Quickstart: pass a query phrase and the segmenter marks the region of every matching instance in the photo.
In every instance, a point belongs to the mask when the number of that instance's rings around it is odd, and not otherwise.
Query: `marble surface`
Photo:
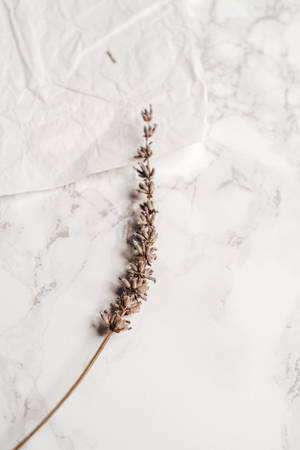
[[[207,450],[299,450],[300,442],[299,420],[300,416],[300,210],[299,143],[300,62],[299,51],[300,3],[294,0],[234,0],[156,1],[80,1],[52,2],[45,1],[5,2],[1,4],[6,65],[1,66],[0,286],[1,290],[0,339],[0,449],[9,450],[39,421],[67,389],[99,345],[99,312],[109,304],[126,263],[128,238],[137,205],[131,201],[137,180],[133,169],[135,148],[141,141],[139,109],[151,99],[159,126],[155,140],[156,200],[158,210],[158,259],[155,266],[157,280],[141,312],[133,317],[133,330],[114,336],[87,378],[59,412],[27,445],[28,450],[168,449]],[[115,64],[106,56],[107,49],[117,58]]]

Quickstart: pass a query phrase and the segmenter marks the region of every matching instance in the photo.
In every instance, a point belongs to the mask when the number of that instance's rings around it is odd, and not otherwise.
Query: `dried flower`
[[[150,167],[150,162],[149,160],[153,153],[151,147],[152,143],[148,140],[154,133],[156,129],[156,125],[151,126],[152,112],[151,104],[149,110],[145,109],[141,112],[143,120],[148,124],[144,126],[144,132],[145,144],[138,149],[136,157],[144,161],[136,169],[139,176],[142,180],[139,184],[138,192],[146,195],[146,200],[139,205],[140,209],[139,222],[137,225],[137,230],[132,237],[132,243],[134,250],[134,256],[130,262],[125,276],[120,278],[121,288],[121,294],[110,304],[110,311],[104,310],[101,316],[108,329],[107,333],[97,350],[84,369],[68,391],[36,427],[20,442],[15,446],[13,450],[18,450],[45,424],[67,399],[85,376],[104,348],[113,333],[117,333],[130,328],[130,322],[123,317],[140,310],[141,300],[147,300],[148,280],[155,282],[153,275],[152,263],[156,258],[156,248],[153,246],[157,236],[154,223],[157,212],[154,207],[153,202],[154,182],[153,184],[154,169]]]

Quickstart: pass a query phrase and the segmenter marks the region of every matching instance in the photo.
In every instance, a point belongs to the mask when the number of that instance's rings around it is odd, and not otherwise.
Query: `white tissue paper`
[[[193,55],[191,39],[184,2],[176,1],[172,2],[147,0],[99,1],[54,1],[26,0],[21,2],[5,2],[0,5],[0,34],[2,61],[0,68],[1,93],[0,98],[1,115],[0,120],[0,195],[52,188],[80,179],[86,175],[126,165],[132,161],[136,148],[140,143],[137,136],[137,126],[140,122],[139,110],[152,102],[158,123],[156,156],[187,147],[201,139],[203,128],[204,96],[201,69]]]

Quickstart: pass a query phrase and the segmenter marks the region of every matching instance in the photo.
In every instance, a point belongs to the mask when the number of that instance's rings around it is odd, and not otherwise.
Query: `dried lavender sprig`
[[[139,185],[138,192],[146,196],[146,200],[139,205],[140,211],[139,220],[137,226],[137,230],[132,237],[132,242],[135,252],[133,257],[130,262],[124,277],[120,278],[121,286],[121,293],[117,298],[110,306],[110,311],[106,310],[100,314],[104,322],[112,332],[118,333],[123,330],[130,329],[130,322],[123,317],[138,311],[143,300],[147,300],[148,280],[156,282],[153,276],[152,263],[156,258],[156,249],[154,246],[157,236],[155,225],[155,219],[157,211],[154,207],[153,201],[154,185],[153,178],[156,170],[150,166],[150,159],[153,154],[149,140],[155,132],[157,124],[151,125],[153,112],[151,104],[149,110],[145,109],[141,112],[142,117],[145,123],[144,130],[144,145],[138,149],[136,157],[143,160],[136,169],[138,175],[141,179]]]
[[[156,129],[156,124],[151,125],[153,112],[151,104],[149,110],[145,109],[141,112],[142,117],[145,123],[144,130],[144,145],[138,149],[136,157],[143,161],[136,170],[139,176],[142,180],[139,184],[138,192],[145,195],[146,199],[139,205],[140,210],[139,221],[137,225],[137,230],[132,237],[132,242],[135,252],[134,256],[131,260],[127,269],[126,275],[120,279],[121,285],[121,293],[117,298],[110,306],[110,311],[106,310],[100,315],[108,327],[108,330],[97,350],[77,379],[61,399],[35,428],[20,442],[11,450],[18,450],[35,435],[38,430],[45,424],[67,399],[83,379],[89,370],[102,352],[108,341],[114,332],[118,333],[125,329],[130,329],[128,320],[124,319],[125,316],[138,311],[143,300],[147,300],[148,280],[155,281],[153,274],[152,263],[156,258],[156,249],[154,245],[157,235],[155,225],[155,219],[157,212],[153,204],[153,199],[154,187],[153,178],[155,171],[153,167],[151,169],[149,160],[153,153],[150,140]]]

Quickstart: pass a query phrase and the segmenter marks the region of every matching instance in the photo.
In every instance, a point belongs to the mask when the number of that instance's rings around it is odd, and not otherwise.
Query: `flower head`
[[[152,263],[156,258],[156,249],[154,246],[157,236],[154,223],[157,212],[154,206],[153,200],[154,186],[153,178],[156,170],[150,166],[150,158],[153,153],[149,139],[154,133],[156,129],[156,125],[151,125],[152,115],[153,114],[151,104],[149,110],[145,109],[141,112],[142,118],[147,125],[144,126],[144,135],[145,143],[137,151],[137,157],[142,159],[143,161],[136,170],[141,180],[138,186],[138,192],[146,196],[146,200],[140,203],[140,210],[139,221],[137,225],[137,230],[132,237],[132,244],[135,250],[134,256],[130,262],[126,274],[120,278],[121,290],[120,294],[117,298],[111,305],[111,312],[105,310],[101,315],[104,322],[111,330],[117,333],[126,329],[130,329],[129,325],[129,321],[123,317],[140,310],[141,300],[147,300],[148,282],[150,280],[155,282],[153,275]]]

